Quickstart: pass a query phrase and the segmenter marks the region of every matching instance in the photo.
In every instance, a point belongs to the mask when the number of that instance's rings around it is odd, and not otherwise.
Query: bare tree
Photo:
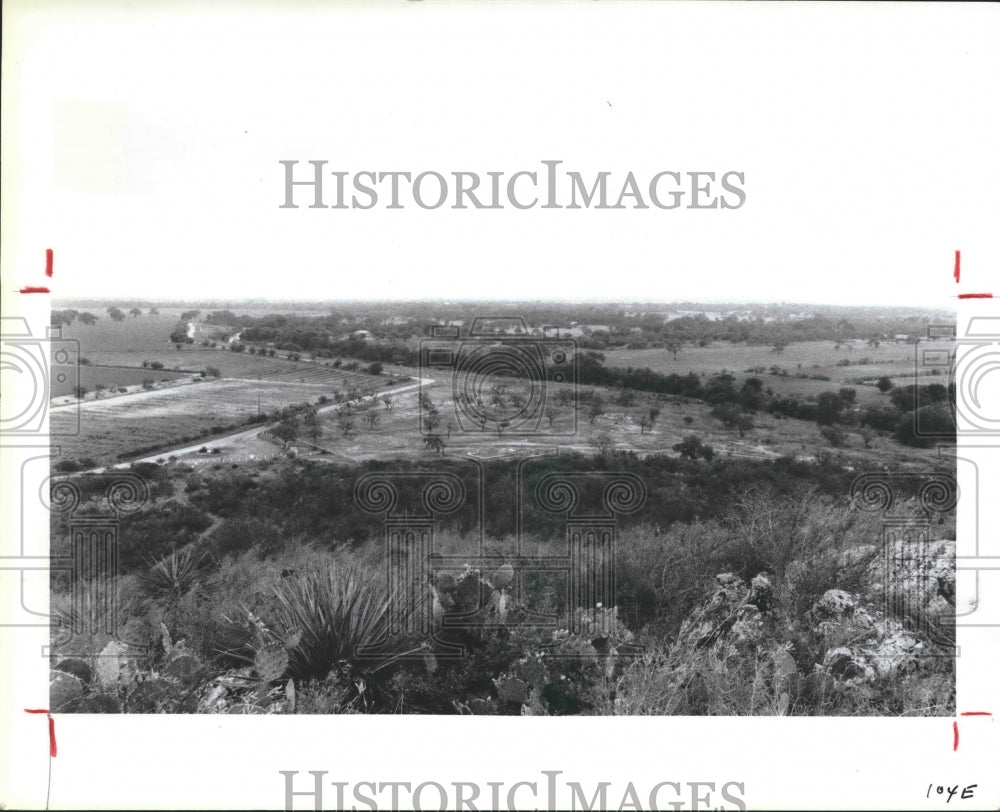
[[[353,415],[348,411],[342,411],[338,413],[337,421],[338,426],[346,438],[353,429],[355,425]]]
[[[735,426],[737,429],[741,438],[745,435],[746,432],[754,429],[754,423],[751,416],[746,414],[740,414],[735,421]]]
[[[605,412],[603,400],[598,395],[594,395],[589,408],[588,413],[591,425],[592,423]]]
[[[440,425],[441,419],[439,414],[436,410],[428,413],[423,420],[425,430],[431,435]]]
[[[322,434],[322,424],[316,409],[312,408],[304,413],[302,420],[307,432],[314,442],[318,440]]]

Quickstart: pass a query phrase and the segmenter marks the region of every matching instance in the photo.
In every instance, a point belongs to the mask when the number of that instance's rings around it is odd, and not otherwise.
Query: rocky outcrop
[[[828,590],[813,606],[805,616],[813,625],[812,632],[828,646],[821,665],[835,678],[851,685],[872,682],[876,677],[891,678],[918,668],[920,657],[926,653],[927,646],[916,634],[907,630],[899,619],[885,616],[876,607],[863,605],[861,597],[838,590]]]
[[[755,576],[749,586],[733,573],[718,574],[715,579],[717,586],[704,605],[682,624],[678,642],[700,648],[725,640],[738,647],[757,645],[763,640],[765,622],[772,614],[775,607],[775,592],[771,576],[763,572]]]
[[[675,651],[709,649],[723,661],[753,656],[758,677],[771,692],[775,713],[784,713],[799,700],[819,707],[833,693],[859,691],[859,697],[906,680],[918,679],[935,659],[949,656],[948,636],[940,631],[954,614],[954,542],[939,541],[919,546],[899,541],[869,567],[868,583],[859,593],[837,588],[828,589],[798,618],[780,600],[781,591],[769,573],[759,573],[749,584],[731,572],[716,575],[714,589],[682,625],[674,647]]]

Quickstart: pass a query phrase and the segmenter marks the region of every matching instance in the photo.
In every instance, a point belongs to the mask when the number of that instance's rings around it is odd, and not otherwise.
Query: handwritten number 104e
[[[955,795],[959,792],[959,785],[948,787],[939,785],[935,788],[934,784],[930,784],[927,793],[928,799],[934,790],[937,794],[942,795],[947,792],[948,797],[946,802],[950,802]],[[974,790],[979,784],[971,784],[961,789],[960,799],[968,799],[973,797]]]

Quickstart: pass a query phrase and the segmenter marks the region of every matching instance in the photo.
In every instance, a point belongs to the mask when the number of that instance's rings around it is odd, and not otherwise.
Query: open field
[[[236,378],[248,380],[279,381],[329,386],[346,391],[355,386],[361,387],[371,384],[373,377],[363,372],[346,370],[332,366],[333,362],[293,361],[277,357],[273,358],[209,349],[184,349],[168,357],[172,362],[169,367],[180,366],[182,370],[200,371],[210,366],[216,367],[224,378]]]
[[[97,365],[119,368],[132,368],[147,374],[141,377],[154,377],[157,371],[141,367],[144,361],[163,363],[166,373],[198,374],[210,366],[219,370],[221,377],[268,381],[285,381],[293,383],[308,383],[338,387],[347,390],[354,386],[361,386],[372,378],[365,373],[332,367],[333,362],[293,361],[278,357],[273,358],[232,352],[220,349],[192,348],[185,347],[179,351],[170,345],[161,352],[136,352],[126,349],[110,349],[99,351],[83,351],[83,355]]]
[[[316,403],[320,395],[333,396],[334,389],[317,385],[270,381],[254,382],[222,379],[174,386],[118,397],[87,401],[53,408],[49,416],[54,433],[70,425],[75,411],[80,410],[80,435],[60,439],[61,456],[70,459],[91,458],[103,465],[119,461],[120,456],[156,444],[181,443],[202,433],[208,437],[216,427],[229,427],[253,417],[260,411],[267,413],[292,404],[304,402]],[[379,379],[364,376],[375,385]]]
[[[51,367],[52,424],[55,431],[69,424],[74,410],[81,411],[80,434],[60,441],[62,457],[72,459],[91,458],[103,466],[154,445],[168,446],[231,431],[259,413],[267,413],[301,402],[316,403],[322,395],[332,400],[338,394],[389,388],[395,382],[391,377],[341,369],[328,362],[294,361],[189,345],[177,349],[166,337],[178,321],[180,310],[153,316],[143,315],[115,323],[101,311],[94,311],[100,319],[93,327],[77,323],[63,327],[63,337],[71,340],[57,345],[68,354]],[[73,394],[78,383],[88,390],[84,400],[78,402]],[[203,378],[200,372],[214,366],[221,378]],[[159,371],[144,365],[158,362],[165,367]],[[90,364],[76,365],[77,356],[87,359]],[[98,398],[98,384],[106,388]]]
[[[914,344],[884,342],[878,347],[869,347],[863,342],[846,342],[838,349],[829,341],[791,343],[779,354],[765,347],[715,342],[705,347],[686,345],[676,359],[665,349],[609,350],[604,353],[608,367],[648,367],[658,373],[686,375],[690,372],[708,375],[729,371],[738,378],[755,375],[776,393],[787,396],[809,397],[844,386],[856,386],[858,402],[863,406],[878,403],[881,396],[874,386],[857,383],[858,378],[873,382],[882,376],[889,376],[896,385],[916,383],[916,348]],[[947,382],[946,376],[933,376],[928,373],[921,376],[920,383]],[[770,369],[778,366],[785,374],[773,374]],[[815,375],[827,376],[827,381],[807,377]],[[765,371],[751,373],[746,370],[761,368]],[[939,342],[942,348],[952,346],[946,342]],[[851,361],[849,365],[837,365],[845,360]]]
[[[80,366],[81,384],[91,392],[79,405],[71,396],[75,381],[69,366],[53,367],[53,405],[82,409],[81,434],[61,444],[64,457],[90,457],[107,464],[154,445],[174,445],[212,436],[211,432],[234,431],[260,410],[266,413],[299,402],[317,403],[318,397],[387,388],[399,383],[392,378],[336,368],[331,361],[297,361],[192,345],[177,347],[166,338],[181,314],[167,309],[157,316],[144,315],[115,323],[100,310],[96,326],[74,324],[63,328],[63,336],[79,342],[80,354],[92,364]],[[428,371],[437,381],[429,391],[442,416],[439,433],[446,437],[445,455],[483,458],[526,455],[553,447],[592,454],[599,445],[644,454],[675,454],[671,446],[693,433],[721,454],[765,458],[783,455],[814,456],[818,448],[882,463],[889,457],[900,462],[920,459],[921,451],[900,446],[886,437],[866,449],[859,435],[849,433],[845,447],[830,450],[815,424],[757,414],[754,429],[742,437],[710,416],[707,404],[639,393],[630,407],[616,405],[613,392],[603,390],[606,412],[592,421],[581,404],[574,423],[572,407],[557,407],[551,421],[544,416],[531,435],[485,431],[461,419],[452,400],[452,373],[447,368]],[[886,342],[875,348],[862,341],[847,341],[835,349],[834,341],[793,342],[777,353],[767,347],[714,342],[702,348],[687,343],[676,360],[664,349],[605,351],[605,363],[612,367],[648,367],[662,374],[695,372],[705,378],[723,371],[733,372],[739,380],[754,374],[777,394],[811,399],[825,391],[854,386],[860,407],[886,401],[873,385],[857,384],[887,374],[898,386],[913,381],[916,352],[913,344]],[[416,392],[401,395],[390,411],[377,403],[378,420],[369,426],[368,411],[359,411],[346,436],[331,410],[325,411],[319,445],[329,450],[324,459],[349,460],[433,455],[420,432]],[[638,420],[654,404],[662,412],[651,429],[644,432]],[[108,392],[98,401],[93,393],[98,384],[130,393]],[[387,365],[386,372],[416,375],[418,370]],[[213,366],[222,378],[201,380],[200,373]],[[242,459],[250,455],[237,439],[231,452]],[[70,415],[56,407],[51,416],[57,426]],[[150,379],[159,382],[152,391],[144,391],[142,384]],[[164,364],[162,371],[142,367],[143,362]]]
[[[89,326],[75,322],[70,325],[62,325],[61,338],[70,342],[62,345],[71,353],[78,343],[80,356],[99,364],[115,364],[141,366],[142,359],[160,360],[166,363],[166,358],[152,358],[150,354],[158,353],[165,356],[173,347],[169,340],[169,334],[177,324],[180,311],[175,314],[165,313],[155,316],[144,315],[137,317],[129,317],[119,323],[111,320],[103,310],[91,310],[98,318],[97,324]],[[119,360],[113,360],[105,353],[114,353]]]
[[[713,448],[717,456],[771,459],[785,455],[811,460],[825,450],[848,465],[863,469],[883,466],[920,467],[936,451],[904,447],[886,435],[877,437],[868,449],[859,435],[849,433],[844,447],[833,449],[823,438],[816,423],[760,413],[754,419],[755,427],[742,437],[710,415],[710,405],[695,400],[641,396],[628,408],[613,403],[611,391],[597,389],[607,404],[605,413],[590,422],[585,404],[558,407],[551,425],[544,418],[534,433],[506,432],[500,437],[495,430],[480,430],[456,412],[450,373],[436,369],[434,383],[424,388],[442,417],[437,433],[446,437],[445,457],[452,458],[518,458],[557,451],[595,454],[602,442],[611,450],[677,456],[672,446],[693,433]],[[341,428],[336,407],[321,412],[322,433],[315,441],[305,436],[294,442],[299,454],[330,462],[351,463],[364,459],[435,458],[438,453],[426,447],[421,431],[417,390],[394,396],[389,410],[380,402],[353,411],[352,427],[346,435]],[[250,447],[260,441],[253,439],[225,438],[225,458],[212,461],[241,461],[261,451]],[[638,419],[653,405],[661,410],[651,430],[643,431]],[[192,453],[181,458],[194,463],[205,456]],[[368,423],[370,413],[378,416],[373,426]]]
[[[85,365],[81,366],[69,365],[52,365],[50,379],[50,394],[54,399],[71,395],[78,384],[93,393],[99,385],[109,389],[123,387],[129,388],[143,385],[143,381],[164,382],[189,378],[190,374],[163,370],[155,370],[140,368]]]

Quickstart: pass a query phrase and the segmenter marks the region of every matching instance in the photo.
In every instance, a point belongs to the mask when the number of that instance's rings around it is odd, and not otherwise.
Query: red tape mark
[[[48,722],[50,746],[50,757],[57,757],[57,746],[56,741],[54,720],[48,709],[24,709],[26,713],[33,714],[44,714],[48,717]]]
[[[22,287],[18,292],[22,294],[45,293],[50,293],[49,287],[39,286],[28,286]]]
[[[993,713],[982,711],[972,711],[968,712],[962,712],[958,715],[963,717],[978,716],[992,717]],[[958,723],[956,720],[953,724],[954,741],[953,746],[954,751],[958,749],[959,737]]]
[[[45,274],[48,278],[53,276],[53,260],[54,258],[53,249],[49,248],[50,249],[46,249],[46,265]]]
[[[993,293],[968,293],[966,294],[959,294],[958,297],[960,299],[993,299]]]
[[[960,278],[960,251],[956,249],[955,254],[955,259],[954,274],[955,282],[959,284]]]

